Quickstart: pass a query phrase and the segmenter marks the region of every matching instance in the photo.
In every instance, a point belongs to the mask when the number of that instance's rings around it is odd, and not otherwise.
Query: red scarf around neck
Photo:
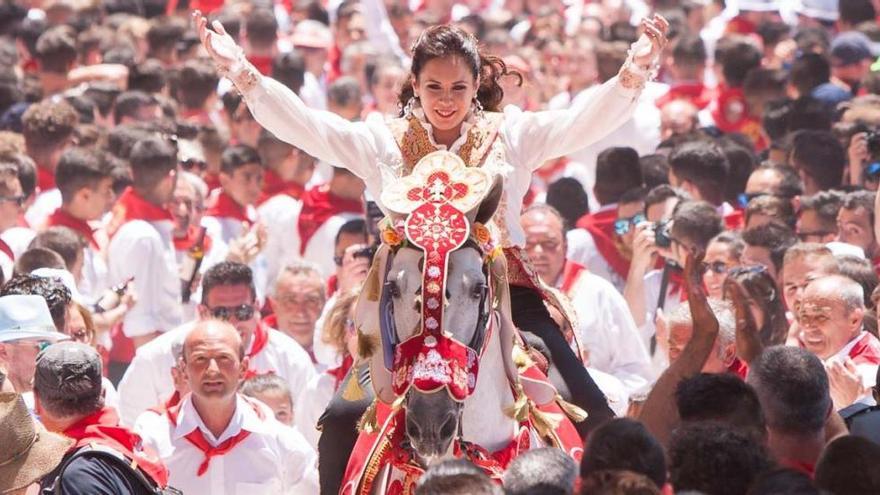
[[[119,419],[115,409],[106,407],[101,410],[82,419],[65,430],[62,434],[77,441],[72,449],[77,449],[93,443],[112,448],[118,451],[137,463],[137,466],[157,484],[161,487],[167,486],[168,478],[168,471],[159,459],[142,449],[140,436],[133,432],[119,425]]]
[[[304,186],[294,181],[284,181],[273,169],[267,169],[265,173],[263,190],[258,201],[258,205],[262,204],[278,194],[285,194],[295,199],[301,198],[305,191]]]
[[[55,176],[54,173],[42,167],[36,167],[37,171],[37,183],[38,193],[42,193],[56,188]]]
[[[569,294],[582,273],[587,272],[587,270],[584,266],[572,261],[566,260],[566,262],[563,270],[562,279],[559,289],[565,294]]]
[[[153,412],[157,414],[162,415],[166,413],[168,409],[179,404],[181,400],[180,392],[176,390],[170,397],[162,404],[146,409],[149,411]]]
[[[94,236],[95,230],[89,225],[87,221],[77,218],[61,208],[57,208],[46,220],[46,227],[61,226],[69,228],[75,231],[89,241],[89,245],[95,250],[101,250]]]
[[[205,437],[200,428],[196,427],[193,431],[183,437],[187,440],[204,454],[204,458],[197,471],[197,476],[201,477],[207,472],[210,462],[213,457],[225,455],[249,436],[250,432],[242,429],[234,436],[225,440],[216,446],[212,446]],[[169,408],[166,412],[168,418],[172,425],[177,426],[177,420],[182,402]],[[245,398],[245,400],[261,420],[266,419],[261,409],[254,403]]]
[[[617,238],[614,228],[614,223],[617,218],[617,208],[605,210],[583,216],[577,223],[577,227],[585,229],[592,235],[597,249],[604,259],[617,275],[626,280],[631,261],[621,254],[617,246]]]
[[[15,259],[14,253],[11,248],[4,240],[0,239],[0,252],[4,253],[10,260],[14,261]]]
[[[342,382],[352,366],[354,361],[352,355],[347,355],[343,360],[340,366],[326,370],[328,371],[325,372],[334,378],[334,392],[338,390]]]
[[[327,184],[307,190],[302,198],[302,208],[298,218],[298,230],[300,237],[300,254],[304,254],[309,241],[321,226],[329,219],[338,214],[347,213],[362,214],[364,210],[363,203],[359,200],[342,198],[331,193]]]
[[[229,195],[225,191],[221,191],[217,197],[213,205],[208,208],[205,214],[212,217],[219,218],[232,218],[250,224],[254,222],[248,215],[247,208],[239,204]]]
[[[261,352],[262,352],[268,343],[269,337],[269,330],[261,321],[254,330],[253,341],[250,349],[246,356],[250,359],[252,359]],[[243,379],[246,380],[263,374],[255,370],[252,364],[245,373]],[[272,374],[271,370],[266,374]]]
[[[857,365],[864,364],[876,365],[880,363],[880,342],[876,337],[866,332],[861,334],[856,343],[851,349],[847,356]]]
[[[173,241],[176,251],[187,251],[193,248],[200,234],[200,231],[205,228],[194,225],[190,225],[186,233],[186,237],[174,237]],[[212,239],[206,232],[202,242],[202,250],[204,253],[208,253],[212,246]]]

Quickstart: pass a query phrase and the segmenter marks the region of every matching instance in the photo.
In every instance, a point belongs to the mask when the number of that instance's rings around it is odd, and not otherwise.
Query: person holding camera
[[[682,278],[682,268],[688,253],[694,250],[705,252],[710,240],[723,230],[722,218],[715,207],[704,201],[680,201],[674,208],[667,220],[662,216],[654,222],[645,222],[638,225],[634,247],[633,259],[624,294],[656,365],[662,365],[664,353],[656,352],[658,345],[663,343],[665,336],[656,334],[655,317],[680,305],[687,297]],[[649,220],[653,212],[649,209]]]

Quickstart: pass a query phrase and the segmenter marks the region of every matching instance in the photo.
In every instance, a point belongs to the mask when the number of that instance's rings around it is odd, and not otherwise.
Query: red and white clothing
[[[109,287],[107,280],[108,270],[107,263],[102,253],[102,248],[106,243],[101,234],[86,221],[73,216],[61,208],[57,208],[46,220],[45,227],[60,226],[70,228],[79,234],[86,242],[83,251],[82,277],[77,286],[78,290],[89,301],[97,301],[105,290]]]
[[[34,202],[28,209],[25,214],[25,219],[29,226],[36,227],[44,224],[47,217],[63,204],[60,190],[56,187],[54,174],[38,165],[37,170],[37,185],[36,196]]]
[[[310,495],[318,492],[317,455],[297,431],[280,423],[271,415],[267,415],[260,406],[237,394],[235,412],[224,432],[215,437],[204,424],[192,403],[191,395],[187,395],[179,405],[171,408],[164,415],[156,417],[156,424],[139,430],[145,445],[154,449],[169,468],[169,484],[185,493],[202,494],[251,495],[297,494]]]
[[[181,295],[177,261],[172,239],[173,219],[168,211],[147,201],[130,187],[120,197],[114,209],[114,219],[110,230],[112,237],[108,249],[108,285],[112,286],[123,283],[132,277],[137,288],[138,302],[126,315],[123,322],[123,332],[128,337],[147,335],[154,332],[165,332],[182,324]]]
[[[299,259],[297,224],[302,204],[301,199],[293,194],[294,189],[286,189],[282,192],[277,193],[269,197],[257,207],[257,213],[260,220],[266,228],[267,236],[266,244],[262,253],[265,259],[268,276],[266,291],[274,284],[274,279],[285,266]]]
[[[639,328],[639,333],[649,353],[651,352],[651,341],[655,338],[656,330],[654,321],[662,283],[663,269],[656,269],[648,272],[644,278],[644,300],[646,312],[644,322]],[[662,310],[666,313],[676,308],[686,300],[681,272],[671,269],[666,294]],[[662,352],[655,352],[651,357],[652,365],[657,376],[668,366],[668,356]]]
[[[825,360],[825,364],[836,360],[842,363],[847,358],[853,361],[865,387],[870,388],[876,384],[877,371],[880,366],[880,341],[873,335],[866,331],[861,331],[857,336],[848,343],[836,354]],[[870,392],[868,395],[859,399],[858,402],[862,402],[866,399],[871,400]]]
[[[139,348],[119,385],[120,404],[120,413],[125,424],[133,424],[140,414],[147,409],[164,403],[175,391],[170,370],[176,363],[173,350],[177,346],[181,346],[186,336],[195,323],[191,322],[178,327]],[[290,337],[274,329],[259,325],[249,346],[248,352],[250,368],[255,374],[276,374],[287,381],[294,404],[316,372],[307,353]]]
[[[591,367],[611,375],[620,380],[629,392],[642,388],[651,380],[653,375],[647,350],[641,339],[626,302],[620,293],[607,281],[591,273],[582,266],[572,262],[568,262],[556,286],[569,297],[575,309],[578,338],[588,355],[587,363]]]
[[[332,193],[327,184],[310,189],[302,196],[302,206],[297,219],[297,227],[296,231],[298,255],[310,262],[316,264],[325,279],[333,275],[336,269],[333,247],[339,230],[346,222],[362,215],[364,206],[362,201],[342,198]]]
[[[567,259],[585,267],[592,273],[610,282],[621,294],[625,286],[630,264],[630,260],[620,253],[617,244],[614,223],[617,218],[617,203],[604,206],[594,213],[586,215],[579,220],[576,228],[571,230],[566,234],[568,243]]]
[[[173,242],[175,249],[176,259],[180,268],[180,280],[182,281],[184,276],[189,276],[194,259],[190,258],[189,251],[197,243],[201,227],[191,225],[184,237],[174,237]],[[202,275],[212,266],[222,261],[226,254],[225,249],[217,247],[209,234],[205,233],[202,243],[202,247],[204,254],[199,270]],[[195,319],[197,302],[201,300],[201,283],[192,293],[188,303],[183,304],[182,309],[184,322]],[[189,267],[189,271],[184,275],[185,267]]]

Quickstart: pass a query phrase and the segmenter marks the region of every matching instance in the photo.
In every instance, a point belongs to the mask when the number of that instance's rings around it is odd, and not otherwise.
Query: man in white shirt
[[[276,330],[268,327],[261,322],[256,304],[253,276],[249,267],[240,263],[225,261],[217,264],[205,272],[202,282],[202,299],[198,309],[199,320],[219,319],[228,321],[237,329],[245,345],[245,354],[248,358],[247,377],[260,374],[273,373],[287,380],[295,404],[302,390],[315,374],[315,370],[308,355],[296,341]],[[173,350],[175,343],[182,343],[194,325],[188,324],[175,329],[138,350],[119,386],[120,400],[120,413],[125,424],[133,424],[140,413],[152,407],[165,403],[175,390],[170,369],[176,365]]]
[[[526,249],[537,271],[544,281],[563,291],[571,300],[576,312],[577,336],[587,355],[584,360],[589,366],[616,377],[631,392],[645,385],[650,378],[650,368],[648,355],[638,335],[635,324],[624,299],[610,283],[581,266],[565,262],[566,244],[562,219],[552,206],[536,204],[526,210],[521,217],[521,223],[526,235]]]
[[[169,468],[169,483],[185,493],[221,493],[231,495],[275,494],[315,494],[318,490],[315,453],[300,434],[276,421],[266,406],[237,394],[238,386],[249,369],[243,337],[231,324],[215,321],[198,323],[185,339],[179,366],[183,369],[191,390],[178,405],[170,407],[150,428],[140,431],[145,445],[153,448]]]
[[[0,164],[0,233],[5,232],[16,225],[21,212],[24,199],[21,184],[18,177],[18,167],[14,162],[3,160]],[[12,278],[15,259],[13,249],[0,238],[0,266],[4,280]]]
[[[174,224],[171,214],[165,207],[172,199],[178,172],[177,151],[171,143],[159,137],[150,137],[137,142],[132,149],[129,161],[132,169],[133,186],[125,190],[117,202],[109,230],[111,239],[108,249],[108,281],[111,286],[125,283],[133,279],[137,287],[138,303],[127,313],[123,322],[123,333],[133,341],[135,348],[148,342],[162,333],[176,327],[182,322],[181,293],[176,255],[172,240]]]
[[[856,281],[840,275],[827,275],[809,282],[803,292],[798,310],[799,333],[798,339],[802,347],[814,354],[823,361],[828,372],[832,398],[837,409],[841,409],[861,400],[870,400],[870,389],[875,385],[878,367],[880,363],[880,341],[863,329],[864,305],[863,289]],[[846,387],[840,387],[846,375],[860,379],[862,386],[856,394],[845,393]]]

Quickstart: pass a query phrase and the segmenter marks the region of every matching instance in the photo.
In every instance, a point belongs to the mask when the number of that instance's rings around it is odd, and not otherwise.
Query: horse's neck
[[[478,378],[474,393],[465,401],[462,414],[462,432],[463,439],[481,446],[491,452],[505,447],[512,440],[517,423],[503,411],[514,403],[514,399],[506,373],[498,327],[493,332],[485,352],[480,360]]]

